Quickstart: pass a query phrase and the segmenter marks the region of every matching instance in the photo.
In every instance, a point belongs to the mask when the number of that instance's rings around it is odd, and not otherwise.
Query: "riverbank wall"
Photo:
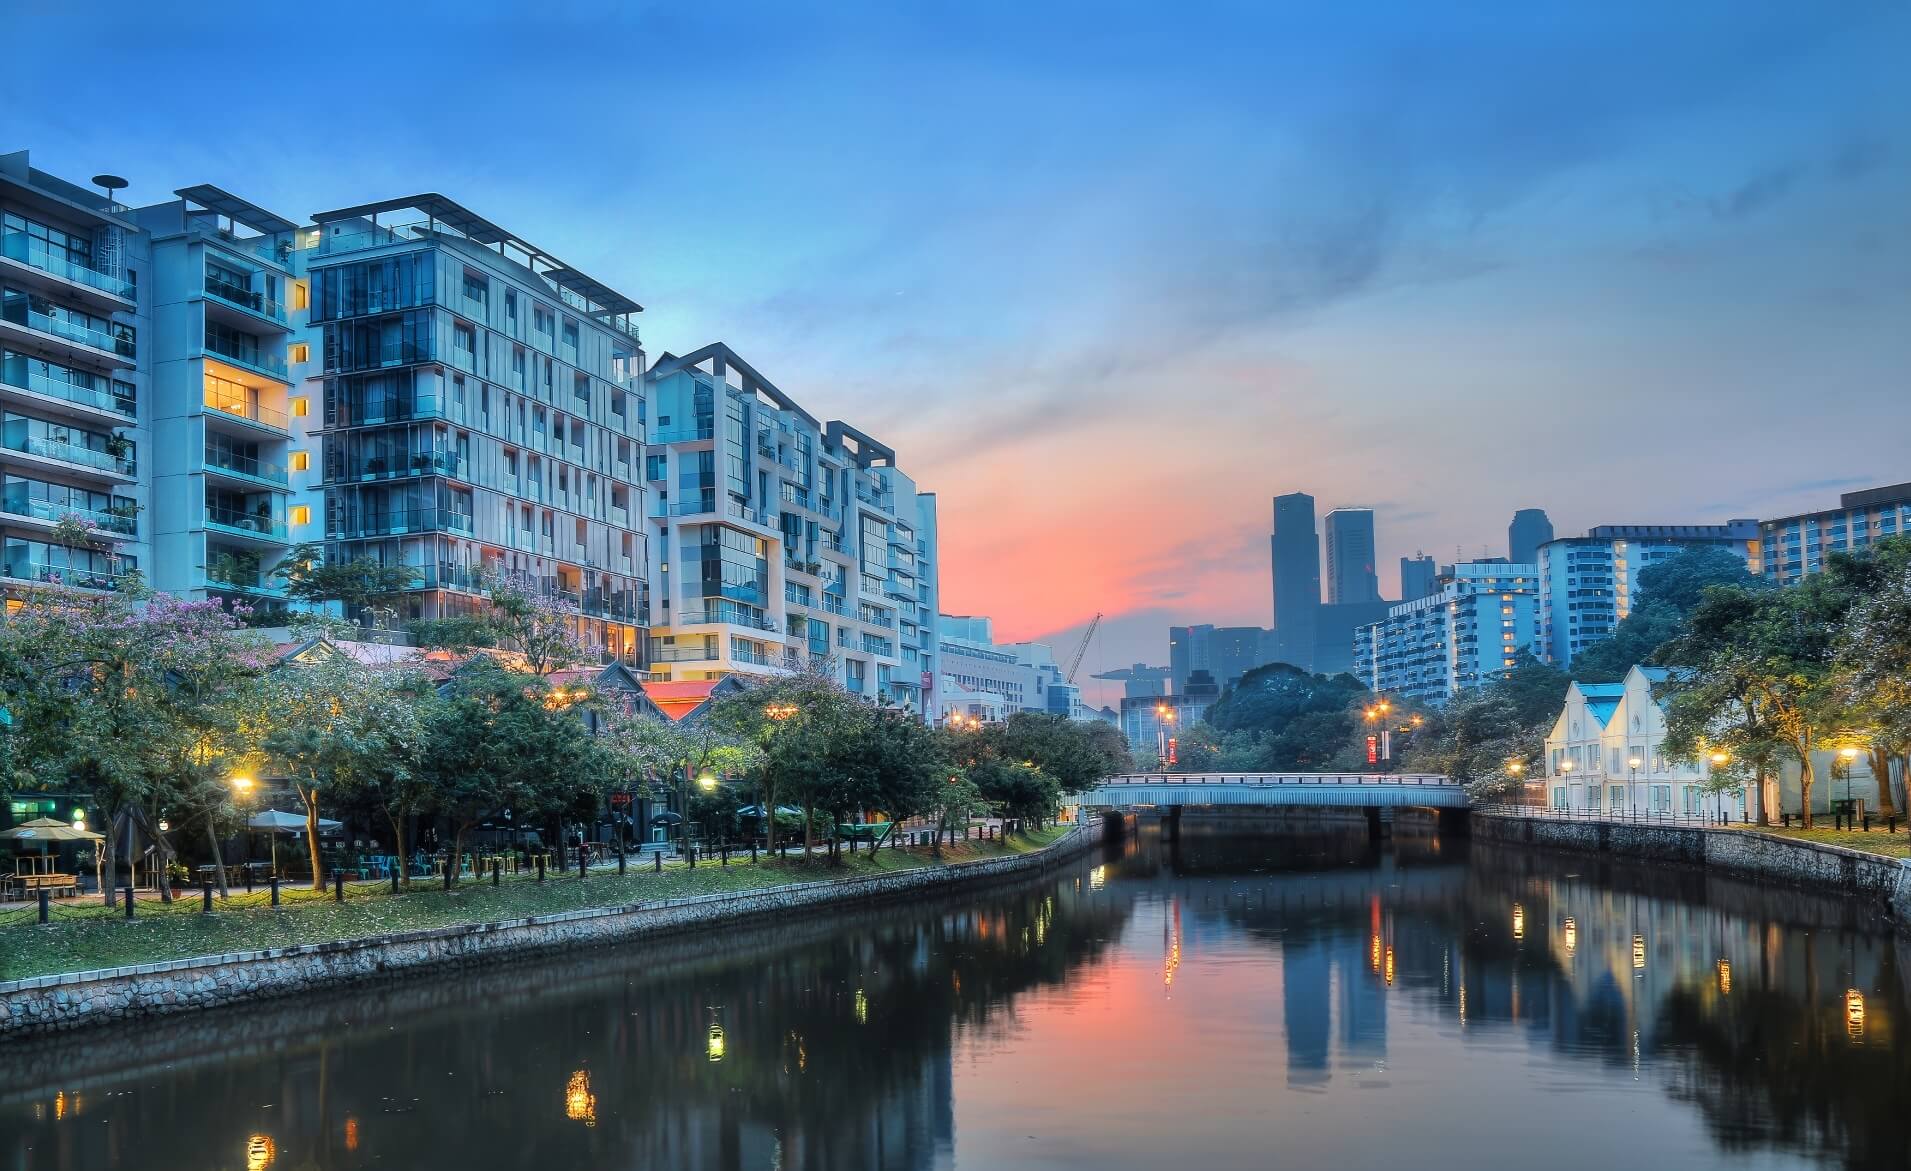
[[[1750,830],[1645,825],[1476,813],[1470,820],[1474,840],[1518,844],[1647,861],[1677,862],[1760,881],[1827,892],[1858,899],[1891,919],[1900,930],[1911,930],[1911,860],[1893,859],[1833,845],[1810,842]]]
[[[332,942],[310,944],[0,982],[0,1041],[140,1018],[188,1012],[288,995],[319,988],[398,978],[416,972],[481,964],[507,957],[666,937],[722,925],[760,922],[803,909],[866,905],[1038,875],[1101,843],[1107,827],[1101,819],[1081,823],[1047,847],[1022,854],[875,875],[787,884],[742,892],[677,898]]]

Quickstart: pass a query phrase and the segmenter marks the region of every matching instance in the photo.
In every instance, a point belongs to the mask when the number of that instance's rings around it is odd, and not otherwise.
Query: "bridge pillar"
[[[1369,841],[1378,841],[1389,835],[1391,826],[1387,820],[1382,818],[1382,809],[1377,806],[1368,806],[1364,808],[1367,825]]]
[[[1470,810],[1465,808],[1439,808],[1435,810],[1437,832],[1443,836],[1456,837],[1470,836]]]
[[[1165,819],[1165,829],[1170,840],[1178,842],[1180,835],[1182,808],[1177,805],[1169,807]]]

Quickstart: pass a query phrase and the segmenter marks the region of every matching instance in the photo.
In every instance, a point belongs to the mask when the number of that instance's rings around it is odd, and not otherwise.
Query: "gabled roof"
[[[715,699],[746,689],[747,685],[735,675],[728,675],[716,680],[647,682],[642,685],[643,694],[668,718],[675,722],[691,721],[700,718]]]
[[[668,352],[663,353],[651,369],[652,374],[659,377],[682,370],[695,368],[705,361],[718,358],[724,367],[737,370],[744,378],[746,390],[762,392],[781,408],[796,414],[814,427],[822,427],[819,421],[761,374],[726,343],[714,342],[680,357]]]
[[[1587,709],[1599,722],[1603,726],[1608,724],[1621,701],[1617,698],[1589,698],[1586,703]]]
[[[1590,701],[1596,698],[1617,697],[1623,696],[1626,687],[1623,683],[1599,684],[1575,683],[1580,693]]]

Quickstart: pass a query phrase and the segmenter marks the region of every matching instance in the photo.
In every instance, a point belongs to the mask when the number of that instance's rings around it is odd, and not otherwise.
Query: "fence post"
[[[203,880],[202,885],[202,911],[208,913],[212,910],[213,888],[210,880]]]
[[[278,874],[273,874],[270,878],[269,882],[270,892],[270,905],[277,908],[280,904],[280,880]]]
[[[536,857],[536,873],[538,882],[543,882],[545,878],[545,857],[541,854]]]
[[[728,864],[728,846],[726,841],[721,847],[720,851],[721,865],[726,868]]]
[[[452,882],[452,862],[448,860],[443,872],[442,881],[443,889],[448,892],[451,888]]]
[[[50,892],[43,886],[38,892],[38,922],[43,925],[49,923],[50,909]]]
[[[1862,832],[1870,833],[1870,815],[1867,811],[1862,818]]]
[[[621,877],[627,873],[627,856],[621,846],[618,855],[618,872]]]
[[[661,873],[662,855],[662,850],[653,851],[653,873]]]
[[[244,868],[245,880],[245,887],[248,894],[252,893],[254,888],[252,868],[249,865]]]
[[[754,865],[758,860],[758,847],[753,838],[751,845],[751,861]]]
[[[124,887],[125,904],[124,909],[124,917],[128,920],[134,919],[134,887],[130,883]]]
[[[582,844],[579,845],[579,876],[581,880],[587,876],[587,870],[588,856],[587,852]]]
[[[334,869],[334,888],[335,902],[342,903],[344,899],[344,874],[342,869]]]
[[[398,870],[398,865],[394,864],[389,869],[389,874],[392,894],[397,894],[400,889],[400,878]]]
[[[491,868],[493,883],[494,887],[500,885],[501,881],[501,860],[493,858]]]
[[[694,869],[696,865],[696,848],[686,843],[686,850],[689,868]]]

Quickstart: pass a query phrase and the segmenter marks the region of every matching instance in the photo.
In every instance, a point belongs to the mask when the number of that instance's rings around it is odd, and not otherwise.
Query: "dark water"
[[[0,1171],[369,1168],[1353,1168],[1911,1167],[1911,1037],[1905,1037],[1907,948],[1847,904],[1686,873],[1404,836],[1377,850],[1360,838],[1225,838],[1188,830],[1177,846],[1149,838],[1031,885],[647,948],[619,949],[0,1048]]]

